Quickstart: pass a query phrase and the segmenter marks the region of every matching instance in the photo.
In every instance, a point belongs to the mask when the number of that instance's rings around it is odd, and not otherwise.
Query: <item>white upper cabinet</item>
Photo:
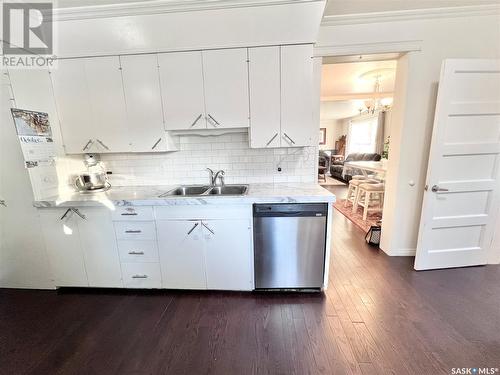
[[[204,95],[203,86],[202,56],[200,51],[193,52],[167,53],[158,55],[160,74],[161,91],[166,129],[171,130],[202,129],[206,128]]]
[[[251,113],[250,140],[250,145],[255,148],[276,147],[280,147],[281,133],[280,122],[280,48],[279,46],[271,47],[249,48],[249,85]]]
[[[95,135],[94,131],[95,127],[90,101],[90,96],[87,84],[85,70],[85,61],[82,59],[70,59],[57,61],[57,68],[50,71],[53,89],[66,153],[72,154],[77,153],[98,151],[94,147],[94,143],[93,139]],[[14,85],[14,92],[20,86]]]
[[[51,71],[55,99],[60,119],[61,130],[66,152],[70,154],[86,152],[124,152],[129,150],[129,144],[126,119],[125,104],[119,58],[115,57],[105,57],[59,60],[56,68]]]
[[[95,129],[95,139],[98,152],[125,152],[130,150],[130,139],[128,134],[127,118],[119,57],[115,56],[108,57],[100,57],[84,59],[87,82]]]
[[[313,124],[313,63],[312,59],[313,55],[312,45],[281,46],[281,147],[312,146],[317,138],[315,135],[319,130],[318,124]]]
[[[159,151],[167,151],[166,133],[164,129],[160,85],[158,74],[158,66],[157,55],[131,55],[119,57],[122,70],[123,82],[123,88],[125,96],[128,131],[130,138],[130,152]]]
[[[249,48],[249,75],[251,123],[250,128],[250,146],[255,148],[278,147],[298,147],[314,145],[318,129],[318,125],[313,122],[313,80],[312,45],[295,45],[291,46]]]
[[[205,96],[207,123],[207,128],[240,128],[249,126],[248,72],[247,49],[241,49],[210,50],[202,52],[203,60],[203,69]]]

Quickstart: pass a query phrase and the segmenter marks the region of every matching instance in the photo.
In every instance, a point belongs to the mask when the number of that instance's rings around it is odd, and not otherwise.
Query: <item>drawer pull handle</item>
[[[139,214],[135,213],[121,213],[121,216],[136,216]]]
[[[131,251],[129,252],[128,253],[128,254],[133,255],[144,255],[144,252],[142,251]]]
[[[142,230],[126,230],[125,233],[135,234],[142,233]]]
[[[133,274],[132,279],[145,279],[149,277],[146,275],[134,275]]]

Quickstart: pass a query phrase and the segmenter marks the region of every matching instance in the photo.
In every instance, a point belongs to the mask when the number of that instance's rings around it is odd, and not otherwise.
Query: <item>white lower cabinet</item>
[[[162,273],[163,282],[162,284],[163,288],[178,289],[206,289],[206,283],[201,225],[199,220],[169,220],[167,221],[158,221],[157,224],[160,262]]]
[[[232,290],[252,290],[253,286],[252,265],[253,261],[251,245],[251,227],[248,219],[234,219],[232,220],[206,220],[202,221],[202,230],[204,234],[205,252],[205,260],[207,284],[207,289]]]
[[[61,219],[67,209],[42,209],[40,212],[42,230],[44,235],[47,254],[48,257],[55,286],[75,286],[73,287],[89,286],[85,267],[78,226],[78,222],[79,218],[72,216]]]
[[[113,232],[113,223],[112,223],[109,210],[104,208],[83,208],[79,211],[85,216],[85,220],[79,217],[75,218],[77,220],[89,285],[95,287],[122,287],[122,277],[116,239]]]
[[[78,208],[78,213],[66,208],[59,209],[41,209],[40,214],[47,251],[56,287],[58,286],[123,287],[117,246],[109,211],[104,208]]]
[[[192,220],[162,220],[157,223],[161,266],[164,288],[189,289],[249,290],[253,290],[251,236],[250,219],[213,220],[207,219],[194,219]]]

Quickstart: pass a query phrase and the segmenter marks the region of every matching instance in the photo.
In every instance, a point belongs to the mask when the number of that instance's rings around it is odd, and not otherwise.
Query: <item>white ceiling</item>
[[[350,94],[372,93],[374,88],[374,80],[370,79],[364,79],[360,77],[363,73],[378,69],[393,69],[395,73],[397,63],[394,59],[387,61],[376,61],[356,63],[325,64],[322,66],[321,89],[321,96],[324,101],[328,97],[335,97],[339,100],[348,98]],[[392,92],[394,88],[394,74],[392,76],[382,80],[380,83],[380,92]]]
[[[360,77],[367,72],[379,69],[392,69],[395,73],[397,64],[396,60],[388,60],[386,61],[368,61],[356,63],[348,63],[326,64],[322,65],[321,90],[321,103],[320,116],[321,120],[336,120],[354,116],[359,114],[359,109],[364,107],[364,100],[373,97],[374,83],[373,79],[367,80]],[[395,81],[395,74],[393,74],[380,82],[380,93],[388,93],[387,97],[392,97]]]
[[[320,111],[320,121],[331,120],[337,120],[346,118],[354,116],[359,114],[359,108],[363,106],[363,100],[349,100],[345,101],[321,102]]]
[[[499,0],[328,0],[324,15],[327,16],[364,13],[398,11],[435,8],[457,7],[492,4],[498,4]]]

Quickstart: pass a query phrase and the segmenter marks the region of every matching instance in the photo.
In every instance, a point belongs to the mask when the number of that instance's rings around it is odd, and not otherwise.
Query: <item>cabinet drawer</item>
[[[112,213],[112,217],[113,221],[124,221],[122,220],[131,221],[149,221],[154,220],[153,212],[153,208],[150,206],[133,207],[131,206],[125,206],[123,207],[117,207]]]
[[[160,267],[159,263],[121,263],[122,268],[123,282],[125,288],[161,288],[161,278]]]
[[[128,221],[122,222],[114,222],[114,224],[117,240],[156,240],[155,221],[145,221],[144,222],[134,221],[128,222]]]
[[[158,250],[156,241],[146,240],[119,240],[118,245],[120,257],[121,262],[158,262],[159,258],[158,254]]]

